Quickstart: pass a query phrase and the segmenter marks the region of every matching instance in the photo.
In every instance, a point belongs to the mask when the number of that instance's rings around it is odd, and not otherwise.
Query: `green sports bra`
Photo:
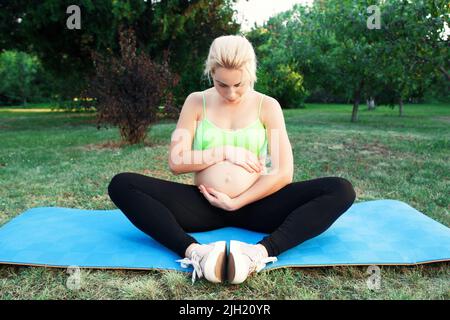
[[[267,136],[266,129],[260,119],[260,114],[262,102],[264,95],[262,95],[259,106],[258,115],[258,119],[248,126],[247,127],[233,130],[229,130],[220,128],[207,119],[206,114],[206,103],[204,93],[202,93],[203,97],[203,120],[199,122],[196,128],[192,148],[195,150],[203,150],[219,146],[229,145],[246,148],[251,151],[259,157],[267,157]]]

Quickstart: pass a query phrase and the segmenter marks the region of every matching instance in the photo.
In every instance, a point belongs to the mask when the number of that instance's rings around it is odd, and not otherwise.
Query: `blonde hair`
[[[214,39],[210,47],[208,56],[205,63],[205,68],[203,74],[208,77],[211,82],[211,77],[217,68],[221,67],[229,69],[237,69],[242,70],[244,74],[243,78],[249,80],[252,88],[257,79],[256,75],[257,63],[256,56],[252,45],[245,36],[237,35],[228,35],[224,36],[221,36]]]

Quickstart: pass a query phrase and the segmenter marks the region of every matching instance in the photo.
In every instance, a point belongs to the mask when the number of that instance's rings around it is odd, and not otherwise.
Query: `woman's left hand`
[[[210,187],[206,187],[202,185],[199,185],[198,187],[200,191],[211,204],[217,207],[227,211],[234,211],[238,209],[237,204],[236,206],[236,201],[231,198],[226,194],[218,191]]]

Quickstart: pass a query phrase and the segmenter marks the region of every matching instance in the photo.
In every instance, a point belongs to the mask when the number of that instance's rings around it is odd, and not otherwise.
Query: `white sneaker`
[[[200,278],[204,277],[209,281],[215,283],[220,283],[225,279],[226,265],[226,241],[218,241],[213,243],[200,245],[202,247],[192,250],[190,256],[176,261],[181,263],[181,267],[188,268],[191,264],[194,269],[192,275],[192,284],[194,283],[197,277]]]
[[[232,284],[238,284],[244,282],[249,275],[255,271],[258,273],[266,266],[266,263],[278,261],[276,257],[265,257],[262,251],[254,245],[234,240],[230,240],[230,253],[228,259],[228,281]]]

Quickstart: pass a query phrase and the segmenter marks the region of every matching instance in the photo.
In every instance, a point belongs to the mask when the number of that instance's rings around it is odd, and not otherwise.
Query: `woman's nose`
[[[238,96],[236,92],[232,90],[231,91],[230,93],[229,91],[228,98],[230,100],[235,100]]]

